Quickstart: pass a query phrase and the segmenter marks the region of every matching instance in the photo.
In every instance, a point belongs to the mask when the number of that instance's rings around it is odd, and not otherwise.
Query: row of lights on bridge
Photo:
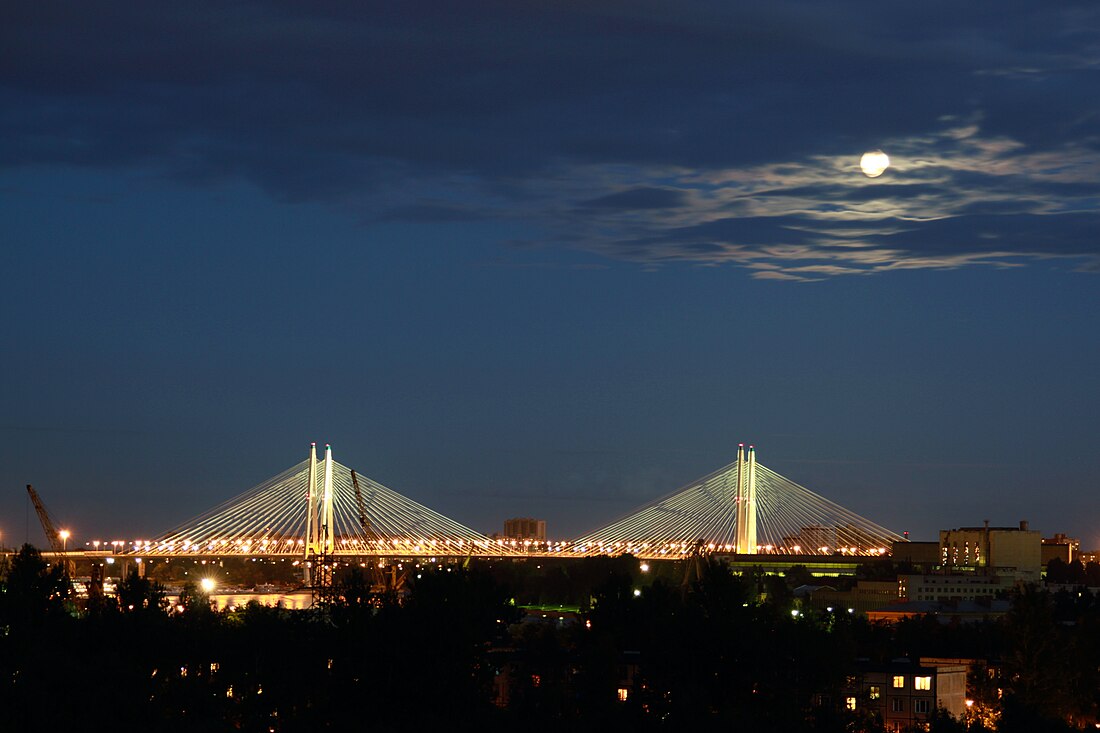
[[[146,540],[127,541],[123,540],[104,541],[94,540],[84,544],[98,551],[102,545],[104,550],[110,550],[117,553],[122,552],[128,544],[135,550],[154,548],[154,543]],[[551,552],[563,550],[572,543],[567,541],[559,542],[545,542],[526,540],[521,543],[526,549],[541,545]],[[601,552],[608,548],[620,548],[625,547],[631,550],[649,550],[649,542],[637,546],[627,542],[604,543],[599,541],[594,549]],[[784,552],[799,553],[803,550],[800,545],[785,547],[768,544],[756,546],[758,552],[769,553]],[[271,540],[265,539],[256,543],[265,547],[272,544],[288,543],[292,545],[304,545],[303,540],[294,538],[285,540]],[[834,549],[837,554],[860,554],[861,548],[854,546],[841,546]],[[491,540],[487,543],[483,542],[472,543],[486,547],[494,542],[503,546],[517,546],[517,540]],[[57,535],[63,542],[63,550],[67,550],[67,540],[72,536],[68,530],[60,530]],[[203,549],[200,543],[182,542],[183,551]],[[415,544],[417,549],[424,544],[437,545],[436,540],[418,541],[410,539],[403,544]],[[864,548],[864,552],[881,555],[886,553],[886,547]],[[669,543],[667,547],[689,549],[689,543]],[[254,544],[253,540],[238,540],[234,543],[250,548]],[[159,549],[174,549],[174,542],[160,543]],[[709,551],[722,550],[723,546],[711,543],[706,546]],[[214,549],[213,544],[228,544],[229,540],[213,540],[208,549]],[[343,539],[341,544],[346,547],[350,544],[359,545],[360,542]],[[829,554],[831,548],[823,546],[816,549],[822,554]],[[727,551],[733,550],[733,545],[727,544],[723,548]],[[581,544],[578,549],[585,552],[589,547]],[[399,541],[393,540],[394,547],[399,546]],[[462,545],[464,541],[458,540],[458,546]],[[453,543],[444,541],[445,545]]]

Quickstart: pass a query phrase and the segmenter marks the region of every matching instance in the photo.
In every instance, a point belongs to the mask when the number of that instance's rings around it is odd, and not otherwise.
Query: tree
[[[146,610],[163,611],[167,608],[168,601],[165,589],[158,583],[147,578],[140,577],[136,569],[131,571],[127,577],[118,584],[117,593],[120,609],[124,612],[135,612],[139,613]]]
[[[1086,584],[1092,588],[1100,587],[1100,563],[1093,561],[1088,563],[1085,567]]]
[[[787,570],[784,576],[788,585],[793,589],[805,585],[810,585],[815,583],[815,578],[806,566],[801,564],[793,566]]]
[[[1048,563],[1046,569],[1046,578],[1047,582],[1052,583],[1061,584],[1070,582],[1069,566],[1060,557],[1054,557]]]
[[[207,592],[192,581],[188,581],[181,588],[178,603],[182,608],[182,612],[185,616],[195,618],[205,618],[214,614],[211,605],[211,600]]]
[[[71,583],[62,564],[48,565],[37,549],[25,543],[12,559],[0,593],[0,623],[16,628],[36,627],[68,613],[67,602],[71,595]]]
[[[1029,585],[1015,596],[1012,609],[1005,620],[1004,688],[1003,713],[1000,730],[1036,732],[1068,730],[1066,720],[1082,715],[1089,702],[1076,693],[1079,687],[1073,678],[1089,666],[1078,654],[1080,648],[1063,625],[1056,622],[1054,602],[1050,594]],[[1090,667],[1095,670],[1095,659]]]

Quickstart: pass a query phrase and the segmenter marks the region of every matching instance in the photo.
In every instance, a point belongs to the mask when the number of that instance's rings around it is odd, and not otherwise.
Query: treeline
[[[34,548],[24,547],[4,570],[0,590],[0,728],[6,730],[306,731],[435,726],[463,729],[518,727],[528,730],[594,729],[675,730],[714,725],[733,731],[881,731],[881,723],[867,713],[817,701],[839,701],[857,660],[886,661],[907,655],[990,659],[992,674],[979,668],[973,688],[986,723],[1008,733],[1074,730],[1095,724],[1100,683],[1100,607],[1090,594],[1025,592],[1009,616],[996,622],[945,626],[929,618],[880,627],[855,614],[797,612],[789,585],[775,576],[733,574],[723,563],[701,559],[677,574],[643,573],[633,558],[599,558],[577,564],[569,583],[583,608],[574,620],[523,614],[507,577],[517,571],[511,566],[424,569],[403,596],[375,594],[357,567],[338,576],[331,603],[322,610],[292,611],[253,604],[233,612],[214,612],[200,590],[189,585],[170,610],[162,587],[134,574],[120,582],[116,596],[76,603],[61,568],[47,566]],[[963,730],[964,723],[937,717],[932,730]]]
[[[1079,559],[1068,563],[1058,558],[1052,558],[1046,567],[1046,578],[1048,583],[1082,585],[1096,588],[1100,586],[1100,564],[1094,561],[1084,564]]]

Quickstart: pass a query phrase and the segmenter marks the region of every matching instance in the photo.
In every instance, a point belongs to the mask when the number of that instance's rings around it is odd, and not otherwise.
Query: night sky
[[[734,460],[737,442],[756,443],[761,463],[889,528],[932,540],[940,528],[1031,520],[1031,528],[1080,536],[1086,550],[1100,546],[1100,5],[1087,2],[541,2],[6,3],[0,11],[0,375],[0,542],[45,542],[22,488],[32,482],[74,540],[150,537],[304,459],[310,442],[332,443],[337,461],[483,532],[499,531],[506,516],[544,517],[554,538],[574,537]],[[860,155],[877,148],[891,156],[891,168],[873,180],[860,173]]]

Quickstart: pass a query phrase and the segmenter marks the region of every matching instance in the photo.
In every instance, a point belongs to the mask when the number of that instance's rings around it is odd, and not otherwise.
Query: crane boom
[[[380,538],[372,529],[367,515],[364,501],[356,472],[351,469],[351,477],[357,504],[359,519],[364,535],[368,542],[374,541],[376,548],[381,548]],[[398,577],[396,567],[391,567],[391,578],[389,584],[379,559],[371,562],[370,564],[373,587],[383,591],[388,587],[393,590],[399,589],[404,584],[404,574]]]
[[[367,517],[365,505],[355,470],[351,470],[351,476],[355,495],[357,503],[358,513],[361,526],[365,535],[368,540],[374,540],[378,539],[376,535],[371,528],[369,520]]]
[[[63,543],[46,508],[33,486],[28,484],[26,489],[32,502],[44,532],[50,544],[52,550],[56,553],[60,553],[64,552]]]

